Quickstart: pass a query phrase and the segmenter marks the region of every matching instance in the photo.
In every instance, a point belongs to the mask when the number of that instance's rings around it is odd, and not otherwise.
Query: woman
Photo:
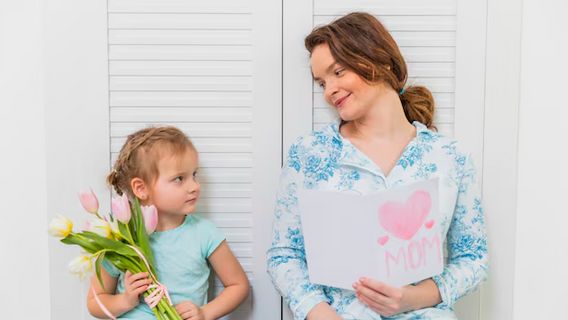
[[[424,87],[416,86],[405,87],[407,76],[406,64],[393,38],[378,20],[366,13],[351,13],[325,26],[315,28],[305,40],[314,79],[323,88],[325,100],[339,113],[340,121],[299,139],[291,147],[282,172],[280,189],[276,203],[273,241],[268,253],[268,271],[277,290],[282,294],[297,319],[436,319],[456,319],[451,308],[455,301],[476,289],[487,275],[487,248],[483,214],[474,168],[468,155],[461,152],[456,142],[433,131],[434,102],[430,91]],[[313,284],[309,281],[297,200],[298,190],[302,188],[367,194],[436,177],[439,178],[440,206],[440,229],[448,250],[448,258],[442,273],[413,285],[394,287],[381,283],[379,279],[360,278],[353,286],[353,291]]]

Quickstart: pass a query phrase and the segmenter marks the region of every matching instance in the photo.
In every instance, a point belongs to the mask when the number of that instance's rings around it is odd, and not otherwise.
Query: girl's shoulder
[[[188,227],[189,228],[203,230],[205,231],[213,229],[217,229],[216,225],[211,221],[203,216],[202,214],[198,213],[192,213],[192,214],[187,215],[185,223]]]

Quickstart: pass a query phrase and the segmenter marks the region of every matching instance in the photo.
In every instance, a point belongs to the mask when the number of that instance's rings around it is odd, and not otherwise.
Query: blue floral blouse
[[[414,122],[417,132],[416,137],[407,145],[395,166],[386,178],[378,166],[339,133],[339,123],[333,123],[321,130],[299,139],[291,146],[282,171],[274,216],[272,247],[267,251],[267,268],[274,285],[290,307],[296,320],[305,319],[308,312],[318,303],[325,302],[331,305],[342,318],[362,320],[371,319],[381,319],[380,315],[363,305],[354,295],[354,291],[314,284],[309,281],[297,198],[298,188],[347,192],[363,195],[432,178],[439,177],[439,192],[440,228],[447,252],[447,257],[444,271],[433,278],[439,289],[443,302],[433,307],[400,314],[388,319],[456,319],[451,306],[460,298],[475,290],[487,276],[487,242],[479,186],[476,181],[476,174],[470,157],[459,150],[456,142],[428,129],[422,123]]]

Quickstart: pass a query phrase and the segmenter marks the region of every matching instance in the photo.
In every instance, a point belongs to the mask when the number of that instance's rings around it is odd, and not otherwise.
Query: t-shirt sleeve
[[[202,219],[200,225],[200,232],[204,240],[202,243],[202,254],[204,258],[208,258],[215,250],[221,243],[225,239],[225,235],[211,222],[205,219]]]
[[[115,267],[111,262],[104,258],[101,264],[105,270],[111,277],[115,278],[119,277],[120,273],[120,270]]]

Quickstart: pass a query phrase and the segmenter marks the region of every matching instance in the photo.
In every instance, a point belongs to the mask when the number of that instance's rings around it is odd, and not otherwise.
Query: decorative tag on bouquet
[[[441,273],[443,269],[443,241],[439,227],[438,195],[438,178],[363,196],[339,192],[304,190],[299,193],[299,206],[310,282],[352,290],[352,284],[363,276],[372,278],[394,286],[401,286],[419,281]]]

